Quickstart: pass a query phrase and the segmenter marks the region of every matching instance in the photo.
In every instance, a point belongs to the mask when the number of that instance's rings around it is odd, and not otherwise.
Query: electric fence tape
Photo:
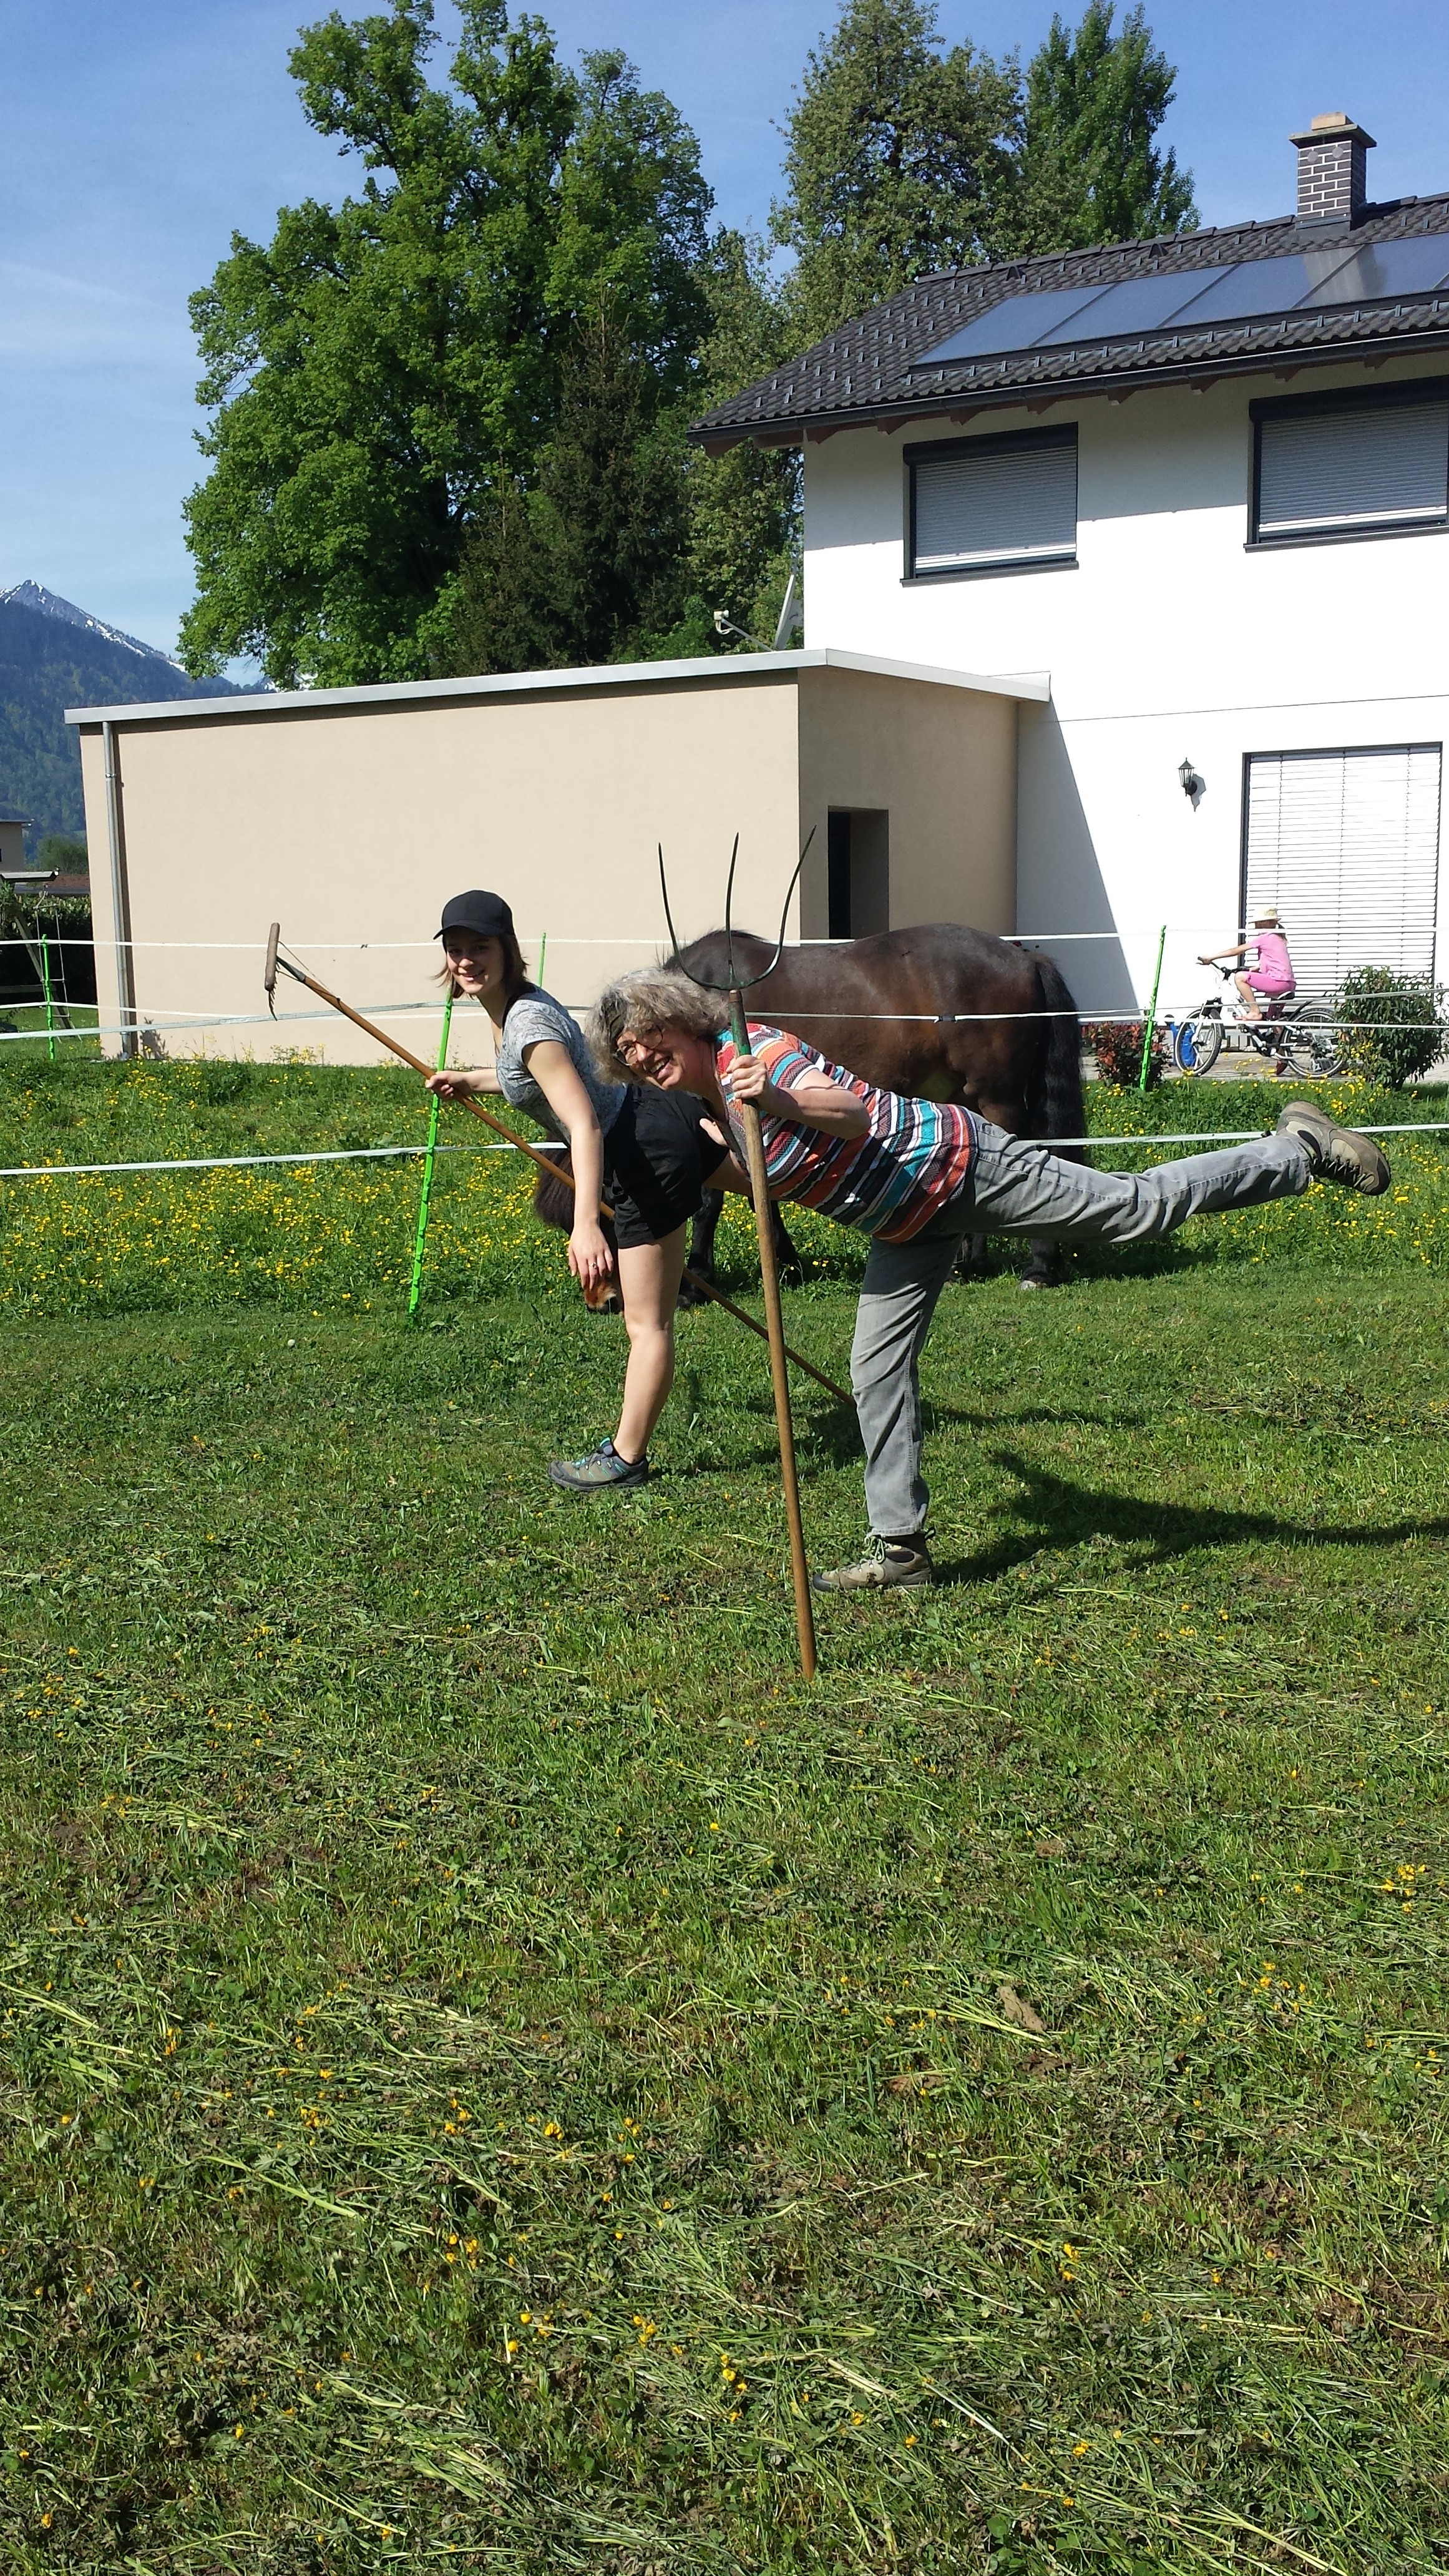
[[[221,1157],[171,1158],[110,1163],[38,1165],[0,1168],[0,1180],[24,1180],[336,1163],[424,1155],[428,1149],[425,1140],[414,1144]],[[1050,1154],[1077,1147],[1143,1148],[1184,1144],[1199,1145],[1260,1140],[1273,1130],[1254,1129],[1237,1131],[1194,1131],[1177,1134],[1086,1135],[1073,1138],[1019,1139]],[[1449,1133],[1449,1121],[1410,1121],[1354,1128],[1348,1132],[1374,1136]],[[489,1143],[477,1145],[439,1145],[439,1154],[506,1154],[521,1150],[513,1145]],[[541,1140],[536,1150],[548,1152],[566,1150],[558,1141]]]

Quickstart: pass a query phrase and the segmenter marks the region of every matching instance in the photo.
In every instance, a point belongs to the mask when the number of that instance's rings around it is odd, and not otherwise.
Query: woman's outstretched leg
[[[1157,1166],[1139,1174],[1108,1173],[1064,1161],[978,1119],[970,1189],[976,1218],[993,1231],[1122,1243],[1166,1234],[1194,1215],[1219,1213],[1305,1192],[1315,1178],[1375,1196],[1390,1183],[1389,1165],[1371,1139],[1341,1128],[1311,1103],[1289,1103],[1272,1135]]]

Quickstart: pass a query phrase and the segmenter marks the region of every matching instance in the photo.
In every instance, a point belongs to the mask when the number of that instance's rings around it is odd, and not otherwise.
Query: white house
[[[1438,886],[1440,780],[1449,701],[1449,634],[1441,600],[1449,513],[1449,195],[1369,205],[1363,129],[1336,115],[1298,135],[1298,209],[1271,222],[929,277],[711,413],[694,431],[708,450],[746,440],[804,446],[807,637],[801,652],[74,711],[85,777],[103,1026],[124,1047],[152,1026],[172,1048],[266,1045],[258,983],[268,920],[279,916],[315,971],[428,1044],[437,903],[461,881],[499,884],[570,1001],[586,1002],[617,967],[653,953],[663,930],[655,852],[662,841],[688,932],[718,919],[729,841],[741,833],[740,917],[771,924],[802,842],[812,845],[789,926],[807,939],[944,918],[1034,938],[1054,952],[1086,1012],[1141,1006],[1166,927],[1165,1005],[1199,1001],[1209,978],[1195,962],[1268,898],[1283,910],[1303,991],[1329,991],[1354,964],[1449,970]],[[368,1048],[337,1020],[276,1033],[340,1054]]]
[[[1449,195],[1370,205],[1364,188],[1369,135],[1342,115],[1297,134],[1298,204],[1292,217],[927,278],[710,414],[694,434],[714,453],[741,439],[804,445],[807,644],[947,668],[1049,671],[1049,702],[1021,705],[1018,730],[1016,926],[1052,947],[1085,1009],[1129,1006],[1149,990],[1160,926],[1168,926],[1164,1003],[1201,998],[1197,950],[1220,947],[1261,900],[1281,906],[1303,989],[1328,989],[1354,964],[1382,962],[1416,974],[1449,964],[1438,886],[1440,782],[1449,700],[1449,630],[1444,594],[1449,506]],[[832,822],[831,931],[851,930],[849,821]]]

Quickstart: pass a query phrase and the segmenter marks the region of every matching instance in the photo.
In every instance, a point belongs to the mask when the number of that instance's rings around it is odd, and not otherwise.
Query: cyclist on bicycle
[[[1270,908],[1255,916],[1254,936],[1225,951],[1201,956],[1198,962],[1207,965],[1246,959],[1251,951],[1255,964],[1235,974],[1233,980],[1243,1004],[1245,1017],[1254,1020],[1276,1015],[1276,1008],[1266,1012],[1262,1004],[1279,1005],[1296,992],[1296,978],[1280,919],[1276,911]]]

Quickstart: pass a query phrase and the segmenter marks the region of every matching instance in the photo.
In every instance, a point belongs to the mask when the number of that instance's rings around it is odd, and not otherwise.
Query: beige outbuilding
[[[716,659],[71,711],[80,734],[92,868],[99,1010],[108,1048],[265,1055],[289,1045],[341,1062],[373,1061],[372,1045],[294,986],[279,987],[277,1029],[262,1017],[261,964],[270,921],[307,968],[424,1055],[436,1051],[436,924],[445,897],[484,884],[508,897],[527,953],[562,999],[582,1007],[615,971],[656,957],[664,934],[656,852],[662,843],[681,938],[719,922],[732,840],[739,833],[736,924],[774,930],[801,845],[814,834],[789,926],[793,937],[826,938],[936,918],[1014,930],[1018,705],[1047,698],[1044,674],[983,678],[823,649]],[[487,1057],[481,1014],[454,1033],[459,1061]]]

